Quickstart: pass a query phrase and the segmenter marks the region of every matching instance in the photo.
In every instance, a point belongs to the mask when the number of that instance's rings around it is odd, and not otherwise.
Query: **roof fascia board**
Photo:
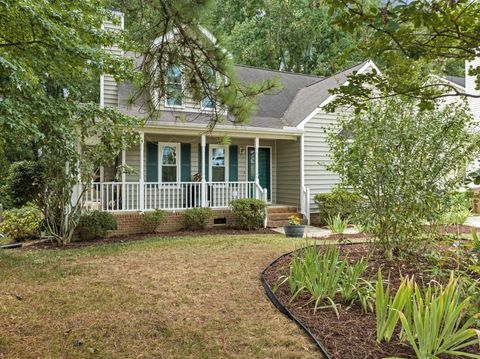
[[[304,126],[323,109],[326,105],[334,100],[338,95],[335,94],[330,96],[323,102],[303,120],[300,123],[296,128],[302,130],[304,130]],[[358,74],[362,74],[370,68],[374,69],[380,74],[382,74],[378,67],[374,64],[372,60],[368,60],[357,72]],[[345,86],[349,84],[348,80],[343,84],[340,86]]]

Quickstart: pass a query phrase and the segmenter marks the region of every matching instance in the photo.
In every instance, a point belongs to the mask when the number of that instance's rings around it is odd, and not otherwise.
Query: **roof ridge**
[[[261,70],[266,71],[279,73],[283,74],[296,75],[321,79],[325,79],[326,77],[325,76],[321,76],[309,74],[300,73],[291,71],[283,71],[274,69],[258,67],[249,65],[241,64],[236,64],[233,66],[248,68]]]
[[[308,85],[302,88],[302,89],[305,88],[312,86],[319,83],[320,82],[327,80],[335,76],[347,71],[364,64],[368,63],[369,60],[365,60],[362,62],[358,63],[354,65],[339,71],[338,71],[335,73],[318,81]]]

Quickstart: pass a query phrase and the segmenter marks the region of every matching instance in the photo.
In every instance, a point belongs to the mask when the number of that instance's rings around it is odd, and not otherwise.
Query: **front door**
[[[267,189],[268,199],[270,202],[271,198],[271,149],[268,147],[259,147],[258,152],[259,162],[258,166],[259,174],[259,183],[262,188]],[[251,147],[248,147],[248,181],[255,181],[255,148]]]

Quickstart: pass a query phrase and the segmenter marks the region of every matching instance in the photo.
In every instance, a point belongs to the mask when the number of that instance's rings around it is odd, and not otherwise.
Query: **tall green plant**
[[[406,316],[410,314],[411,310],[410,308],[411,298],[413,294],[414,285],[413,278],[411,279],[407,278],[403,279],[395,295],[392,295],[389,283],[385,289],[382,276],[380,269],[379,271],[376,285],[375,304],[376,322],[377,342],[390,341],[399,321],[399,312],[403,310]]]
[[[415,285],[415,292],[412,303],[412,313],[410,318],[403,313],[399,312],[400,320],[408,342],[415,352],[417,358],[437,358],[442,355],[460,356],[472,358],[480,358],[479,354],[465,352],[464,348],[475,345],[480,345],[480,331],[473,328],[476,319],[474,315],[467,318],[466,314],[470,303],[470,297],[462,298],[459,288],[459,280],[452,275],[449,282],[444,289],[430,286],[423,292],[418,285]],[[480,316],[477,309],[476,317]]]
[[[420,106],[419,102],[405,97],[396,97],[369,102],[364,110],[358,111],[339,120],[338,126],[333,126],[328,137],[332,152],[332,163],[328,168],[339,174],[343,186],[349,188],[363,199],[361,205],[357,209],[356,218],[362,224],[366,225],[387,257],[391,258],[395,254],[400,254],[419,248],[419,235],[423,230],[425,221],[438,216],[443,198],[442,193],[448,193],[463,181],[461,166],[474,158],[477,151],[478,138],[467,130],[474,123],[467,107],[463,105],[434,106],[432,110],[423,110]]]

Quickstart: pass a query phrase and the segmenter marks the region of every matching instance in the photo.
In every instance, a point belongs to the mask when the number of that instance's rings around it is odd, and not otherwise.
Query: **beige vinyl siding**
[[[115,80],[112,75],[107,74],[103,74],[103,96],[104,106],[114,107],[118,107],[118,89],[117,84]],[[112,22],[106,21],[104,24],[104,28],[108,30],[115,31],[122,31],[121,23],[115,26]],[[119,47],[115,45],[105,50],[117,56],[123,56],[123,51]]]
[[[278,164],[277,171],[277,190],[276,203],[284,205],[300,206],[300,183],[301,179],[300,172],[300,140],[293,141],[281,140],[276,140],[276,155]]]
[[[310,189],[311,196],[310,207],[312,212],[317,211],[317,207],[313,201],[313,196],[318,193],[323,193],[330,192],[333,187],[339,182],[338,174],[327,171],[327,167],[330,162],[330,151],[325,130],[333,125],[337,123],[337,115],[320,111],[304,126],[304,154],[305,186]]]
[[[466,63],[466,94],[480,95],[480,91],[476,89],[475,76],[468,75],[469,68],[471,67],[475,68],[480,66],[480,57],[478,57],[474,60]],[[474,116],[477,120],[480,120],[480,98],[468,98],[468,102],[472,112]]]
[[[156,142],[191,143],[191,169],[192,181],[194,176],[198,171],[200,153],[199,152],[199,145],[201,141],[200,137],[188,136],[145,134],[145,142]],[[247,160],[246,156],[247,152],[247,146],[254,146],[254,139],[249,139],[231,138],[231,144],[238,145],[238,181],[242,182],[247,181]],[[140,160],[140,147],[138,145],[131,148],[126,151],[126,164],[133,169],[135,173],[126,175],[127,182],[139,182]],[[272,193],[272,202],[275,202],[276,186],[276,169],[275,140],[260,140],[260,146],[267,146],[271,147],[272,165],[272,175],[271,179]],[[211,137],[207,137],[207,144],[219,144],[219,138]],[[146,154],[144,157],[144,168],[146,168]]]

